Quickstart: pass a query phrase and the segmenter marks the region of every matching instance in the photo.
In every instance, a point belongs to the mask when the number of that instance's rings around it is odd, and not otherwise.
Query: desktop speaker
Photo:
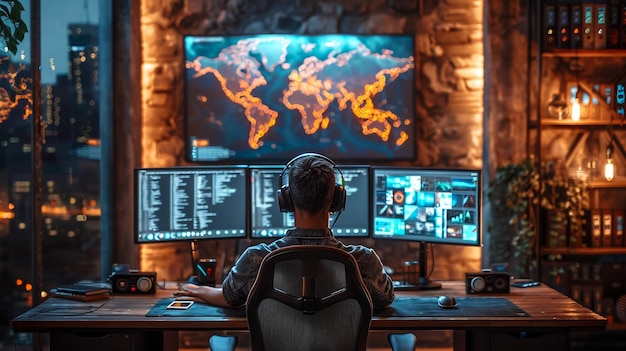
[[[131,272],[129,273],[114,273],[109,276],[109,281],[110,279],[113,294],[155,294],[156,290],[156,272]]]
[[[466,273],[466,291],[468,294],[491,293],[510,293],[510,276],[508,273],[496,272],[477,272],[475,273]]]

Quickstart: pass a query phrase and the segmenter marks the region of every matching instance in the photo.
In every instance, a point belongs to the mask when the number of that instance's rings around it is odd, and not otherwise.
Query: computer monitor
[[[147,168],[135,170],[135,243],[158,243],[180,241],[189,241],[205,239],[242,238],[246,237],[247,225],[247,190],[246,167],[236,166],[208,167],[197,167]]]
[[[305,152],[319,152],[338,162],[353,163],[376,160],[385,162],[414,159],[416,151],[415,143],[416,119],[415,107],[414,35],[382,34],[355,35],[339,34],[281,34],[223,35],[193,35],[184,37],[184,115],[186,154],[188,161],[229,164],[273,164]]]
[[[280,186],[279,181],[280,176],[285,166],[250,166],[251,222],[251,238],[269,238],[282,237],[287,230],[295,227],[293,213],[281,212],[278,205],[276,193]],[[337,166],[344,178],[346,191],[346,207],[343,212],[331,214],[329,225],[336,237],[369,237],[370,222],[369,218],[370,184],[369,166],[361,165],[339,165]]]
[[[431,281],[428,277],[426,246],[431,243],[481,246],[481,171],[466,169],[431,169],[404,167],[373,167],[372,172],[373,195],[372,208],[373,213],[372,234],[373,239],[407,240],[420,242],[419,266],[420,270],[419,289],[439,288],[441,284]]]
[[[197,167],[145,168],[135,170],[135,220],[134,243],[141,244],[176,242],[189,242],[192,265],[194,273],[198,274],[199,254],[197,244],[198,240],[243,238],[247,237],[248,221],[248,211],[247,196],[248,188],[246,166],[222,166],[210,167]]]

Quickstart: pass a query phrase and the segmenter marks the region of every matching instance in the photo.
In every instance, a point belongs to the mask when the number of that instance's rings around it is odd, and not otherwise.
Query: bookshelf
[[[548,237],[547,226],[553,224],[538,206],[537,221],[541,240],[538,240],[539,274],[543,281],[601,314],[613,316],[613,304],[621,294],[626,294],[626,239],[615,240],[616,225],[614,214],[626,211],[626,121],[625,117],[626,55],[626,0],[598,0],[594,1],[558,0],[535,0],[533,4],[531,30],[535,35],[529,60],[530,75],[536,75],[530,81],[531,112],[529,116],[530,153],[535,154],[542,165],[548,162],[556,163],[568,178],[579,177],[585,179],[589,197],[589,212],[585,233],[578,233],[579,240],[570,240],[574,234],[565,229],[568,240],[556,242]],[[612,145],[611,159],[616,169],[614,178],[609,181],[603,177],[608,145]],[[592,240],[598,228],[604,236],[605,213],[611,240],[605,241]],[[580,119],[572,119],[574,97],[580,101]],[[626,321],[616,321],[609,330],[626,330]],[[592,217],[592,210],[601,211],[601,217]],[[553,106],[563,107],[564,102],[567,108],[556,110]],[[623,232],[623,216],[620,225]]]

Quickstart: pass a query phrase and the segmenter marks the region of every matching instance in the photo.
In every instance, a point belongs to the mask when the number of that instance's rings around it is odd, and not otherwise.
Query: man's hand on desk
[[[178,286],[178,291],[174,292],[172,296],[182,299],[190,299],[198,302],[202,302],[221,307],[234,307],[227,304],[223,296],[222,289],[214,287],[199,285],[188,283],[184,283]]]

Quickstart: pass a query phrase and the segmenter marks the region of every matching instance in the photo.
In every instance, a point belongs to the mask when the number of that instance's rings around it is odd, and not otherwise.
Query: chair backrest
[[[373,310],[370,296],[361,277],[357,262],[352,255],[338,248],[315,245],[296,245],[286,247],[273,251],[264,258],[247,300],[246,311],[252,346],[252,350],[279,350],[283,351],[324,350],[330,351],[365,350]]]

